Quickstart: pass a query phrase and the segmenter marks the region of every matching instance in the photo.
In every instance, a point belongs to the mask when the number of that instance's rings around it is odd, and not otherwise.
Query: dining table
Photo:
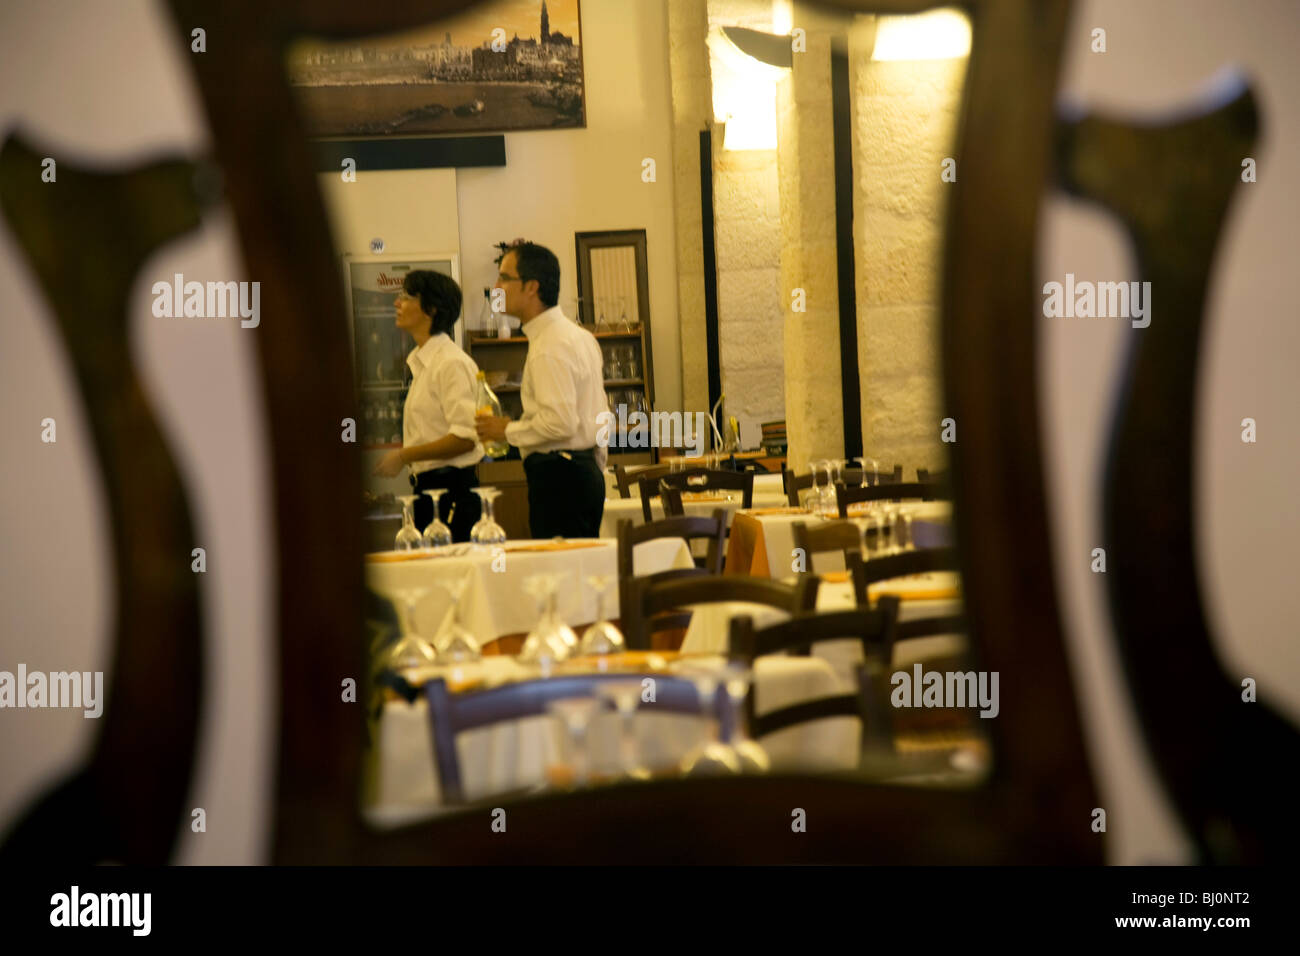
[[[802,522],[813,528],[826,521],[840,519],[823,517],[805,509],[785,505],[739,510],[732,516],[723,573],[777,578],[802,570],[797,564],[794,549],[793,531],[795,523]],[[946,501],[915,501],[895,504],[900,513],[911,515],[913,542],[920,548],[949,546],[952,542],[952,504]],[[819,571],[843,571],[845,567],[842,554],[827,551],[812,558],[812,566]],[[865,502],[849,507],[848,518],[864,530],[874,525]]]
[[[376,828],[400,826],[456,809],[444,803],[433,753],[433,737],[427,702],[421,694],[412,702],[399,698],[389,698],[371,724],[371,745],[366,757],[362,803],[363,816]],[[546,789],[549,769],[566,759],[566,733],[556,717],[548,714],[467,730],[458,735],[456,743],[465,800],[480,801],[499,794]],[[844,771],[856,767],[861,747],[861,721],[851,717],[836,717],[787,728],[764,737],[761,743],[776,771]],[[848,692],[851,688],[829,660],[815,657],[772,656],[759,657],[753,668],[755,713],[760,714],[804,701]],[[657,773],[671,772],[692,747],[716,734],[716,721],[709,716],[653,712],[652,704],[638,706],[633,733],[638,764]],[[537,672],[513,657],[499,656],[459,668],[454,676],[464,683],[491,686],[513,680],[538,679]],[[620,758],[618,713],[608,713],[594,720],[586,735],[592,769],[616,768]],[[652,654],[651,672],[677,675],[723,668],[723,655],[663,652]],[[428,667],[419,672],[422,678],[454,675],[449,667]],[[643,666],[635,676],[639,680],[647,671]]]
[[[525,586],[532,575],[561,575],[562,582],[557,592],[557,614],[571,626],[597,621],[601,610],[596,590],[586,585],[589,577],[607,577],[604,614],[611,618],[619,616],[617,577],[617,542],[601,539],[510,540],[498,545],[453,545],[432,551],[380,552],[365,556],[365,577],[368,588],[395,602],[404,632],[409,630],[404,598],[414,598],[415,631],[431,641],[451,624],[452,590],[464,580],[459,606],[459,621],[484,645],[504,636],[525,634],[536,622],[540,608]],[[634,574],[647,575],[673,569],[695,567],[690,551],[682,538],[658,538],[638,544],[633,551]]]
[[[616,538],[619,521],[627,520],[636,525],[644,524],[644,515],[638,489],[634,486],[629,498],[619,498],[616,488],[607,494],[600,530],[600,537]],[[682,494],[683,511],[689,516],[710,517],[715,509],[722,509],[729,524],[732,515],[743,507],[743,497],[740,491],[688,492]],[[751,506],[756,508],[775,507],[787,504],[788,500],[783,488],[782,475],[755,475]],[[660,520],[665,516],[661,500],[657,497],[651,500],[652,520]]]

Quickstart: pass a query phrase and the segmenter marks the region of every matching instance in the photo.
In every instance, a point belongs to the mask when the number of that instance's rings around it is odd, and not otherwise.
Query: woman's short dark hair
[[[525,242],[508,249],[516,254],[515,267],[522,283],[534,280],[539,283],[538,296],[541,302],[549,308],[555,306],[558,300],[560,284],[560,268],[556,256],[548,248],[532,243]]]
[[[432,270],[413,270],[406,275],[403,281],[403,291],[419,300],[422,310],[431,317],[430,335],[442,333],[450,334],[460,314],[463,300],[461,289],[451,277]]]

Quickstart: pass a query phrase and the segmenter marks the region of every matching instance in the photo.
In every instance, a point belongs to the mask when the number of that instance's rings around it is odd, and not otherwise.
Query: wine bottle
[[[477,384],[476,413],[498,417],[503,416],[502,405],[487,383],[485,371],[480,370],[477,374]],[[493,458],[503,458],[508,452],[508,444],[504,441],[485,442],[486,453]]]

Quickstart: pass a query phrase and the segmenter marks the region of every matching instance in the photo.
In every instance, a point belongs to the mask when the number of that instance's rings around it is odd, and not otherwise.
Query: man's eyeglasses
[[[395,299],[399,302],[409,300],[416,300],[417,296],[411,294],[403,290],[401,290],[396,293]]]

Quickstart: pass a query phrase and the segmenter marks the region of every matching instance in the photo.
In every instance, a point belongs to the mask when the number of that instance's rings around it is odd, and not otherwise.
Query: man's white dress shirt
[[[424,345],[413,349],[406,360],[414,376],[405,401],[403,420],[403,445],[407,447],[434,442],[450,434],[473,441],[474,448],[451,459],[417,461],[409,465],[412,474],[446,466],[465,467],[478,463],[486,454],[475,426],[478,365],[443,332],[429,338]]]
[[[598,415],[609,410],[603,380],[603,361],[600,348],[594,336],[567,317],[558,305],[539,314],[522,326],[529,343],[521,384],[522,418],[506,427],[506,441],[519,448],[523,459],[534,452],[594,448],[597,466],[603,471],[607,458],[607,448],[597,445]]]

